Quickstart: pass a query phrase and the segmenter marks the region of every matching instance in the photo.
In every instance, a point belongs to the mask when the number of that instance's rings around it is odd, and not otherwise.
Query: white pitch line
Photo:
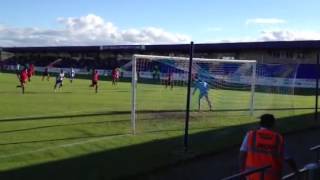
[[[42,148],[30,151],[18,153],[9,154],[9,155],[0,156],[0,159],[4,159],[14,157],[28,154],[32,154],[49,150],[57,149],[61,148],[65,148],[74,146],[79,145],[86,144],[103,140],[110,138],[117,137],[126,136],[131,134],[124,134],[122,135],[118,135],[105,137],[101,137],[89,140],[78,142],[73,143],[63,144],[56,146],[46,148]]]

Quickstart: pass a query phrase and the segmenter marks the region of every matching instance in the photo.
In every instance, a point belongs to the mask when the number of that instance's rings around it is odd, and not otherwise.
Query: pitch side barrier
[[[305,168],[303,168],[299,170],[299,174],[291,173],[282,177],[282,180],[309,180],[309,178],[307,176],[308,170]]]
[[[292,173],[287,175],[282,178],[282,180],[319,180],[320,178],[320,145],[316,145],[318,146],[314,146],[309,149],[310,151],[315,153],[315,161],[316,162],[305,165],[305,167],[299,170],[299,174],[296,174]]]
[[[271,165],[265,165],[267,166],[258,167],[260,168],[255,168],[248,170],[245,171],[228,177],[221,180],[239,180],[253,174],[258,173],[260,174],[260,180],[264,180],[265,179],[265,175],[266,169],[267,171],[270,167],[271,169]]]

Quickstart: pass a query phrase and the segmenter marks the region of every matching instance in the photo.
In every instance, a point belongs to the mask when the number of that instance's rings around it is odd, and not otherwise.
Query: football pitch
[[[130,176],[174,163],[186,158],[175,154],[183,148],[184,121],[186,101],[186,87],[176,87],[166,89],[163,85],[138,83],[137,92],[137,135],[131,135],[131,82],[121,82],[116,86],[112,86],[111,81],[100,81],[98,94],[90,87],[90,80],[82,79],[77,79],[71,84],[66,78],[62,91],[53,92],[54,78],[42,81],[40,76],[34,76],[27,85],[25,94],[21,94],[21,89],[17,88],[18,82],[16,75],[12,74],[0,73],[0,168],[0,172],[13,171],[20,168],[38,167],[66,161],[66,165],[74,160],[78,166],[68,169],[59,164],[67,178],[76,176],[72,170],[77,171],[85,177],[92,177],[101,176],[108,179]],[[198,155],[204,153],[216,152],[239,142],[246,130],[256,125],[257,117],[266,112],[275,114],[277,118],[284,119],[281,125],[282,131],[289,131],[307,127],[311,124],[298,119],[290,121],[290,117],[297,117],[313,112],[314,96],[292,95],[279,91],[275,93],[255,92],[255,111],[252,117],[249,112],[250,92],[214,89],[208,93],[213,103],[213,111],[209,111],[205,100],[201,104],[202,110],[197,112],[197,98],[192,98],[191,107],[190,132],[190,148]]]

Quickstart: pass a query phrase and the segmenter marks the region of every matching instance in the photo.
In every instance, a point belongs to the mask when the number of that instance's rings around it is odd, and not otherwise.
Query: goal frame
[[[138,54],[134,54],[132,57],[132,72],[131,79],[132,77],[131,86],[131,118],[132,134],[136,134],[136,99],[137,77],[137,59],[147,59],[151,61],[161,60],[165,59],[167,60],[184,61],[188,62],[190,59],[187,57],[168,56],[146,55]],[[251,88],[250,111],[250,115],[252,116],[254,112],[255,96],[256,74],[256,67],[257,61],[255,60],[245,60],[225,59],[221,59],[199,58],[193,58],[193,62],[218,62],[235,63],[242,64],[244,63],[248,63],[252,65]]]

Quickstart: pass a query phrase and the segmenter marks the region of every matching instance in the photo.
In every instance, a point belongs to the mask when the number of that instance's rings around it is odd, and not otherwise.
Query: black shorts
[[[56,80],[56,85],[60,84],[61,85],[62,85],[62,81],[60,80]]]

